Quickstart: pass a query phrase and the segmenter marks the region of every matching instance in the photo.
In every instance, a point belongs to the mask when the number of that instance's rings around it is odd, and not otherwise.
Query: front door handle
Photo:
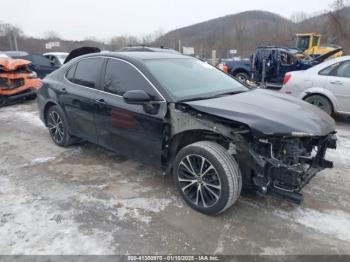
[[[103,99],[96,99],[95,102],[101,104],[106,104],[105,100]]]
[[[62,88],[61,91],[63,93],[67,93],[67,89],[66,88]]]
[[[337,85],[343,85],[343,82],[339,81],[331,81],[330,84]]]

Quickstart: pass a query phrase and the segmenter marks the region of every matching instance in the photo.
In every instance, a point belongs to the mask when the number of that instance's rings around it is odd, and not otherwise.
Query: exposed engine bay
[[[330,134],[324,137],[305,137],[295,138],[285,137],[279,138],[261,139],[254,141],[250,149],[250,153],[256,164],[255,176],[253,177],[253,181],[259,192],[265,194],[270,193],[279,195],[293,202],[298,203],[302,202],[302,197],[299,193],[317,173],[326,168],[333,168],[333,163],[324,159],[328,148],[336,149],[336,138],[334,134]]]

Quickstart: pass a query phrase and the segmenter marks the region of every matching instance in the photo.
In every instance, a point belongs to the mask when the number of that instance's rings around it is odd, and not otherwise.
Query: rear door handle
[[[67,93],[67,92],[66,88],[62,88],[61,91],[63,93]]]
[[[343,82],[339,81],[331,81],[330,84],[337,85],[343,85]]]
[[[101,104],[106,104],[105,100],[103,99],[96,99],[95,102]]]

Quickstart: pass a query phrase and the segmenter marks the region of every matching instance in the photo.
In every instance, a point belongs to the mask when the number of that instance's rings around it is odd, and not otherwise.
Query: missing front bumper
[[[294,203],[299,204],[303,201],[303,197],[301,191],[312,179],[316,174],[325,169],[333,167],[333,162],[326,160],[325,156],[328,149],[336,149],[336,142],[337,140],[335,134],[330,134],[330,135],[318,138],[315,143],[316,153],[311,156],[303,155],[298,156],[298,163],[287,164],[273,155],[273,151],[271,147],[271,155],[267,156],[262,156],[251,149],[250,153],[256,164],[256,169],[254,170],[253,183],[260,194],[268,194],[275,195]]]

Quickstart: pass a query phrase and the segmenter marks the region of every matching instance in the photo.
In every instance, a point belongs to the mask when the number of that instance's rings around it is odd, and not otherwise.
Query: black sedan
[[[99,53],[84,55],[73,59],[44,79],[42,88],[38,91],[38,103],[42,119],[47,127],[54,142],[60,146],[68,146],[82,139],[96,144],[159,168],[166,174],[171,174],[180,193],[191,207],[206,214],[219,214],[234,204],[240,195],[242,187],[253,189],[261,194],[274,194],[296,203],[302,202],[301,189],[321,170],[332,167],[332,162],[323,159],[328,148],[335,148],[336,144],[334,120],[317,108],[299,100],[266,90],[250,90],[228,75],[206,63],[196,59],[180,55],[154,52],[125,52],[121,53]]]

